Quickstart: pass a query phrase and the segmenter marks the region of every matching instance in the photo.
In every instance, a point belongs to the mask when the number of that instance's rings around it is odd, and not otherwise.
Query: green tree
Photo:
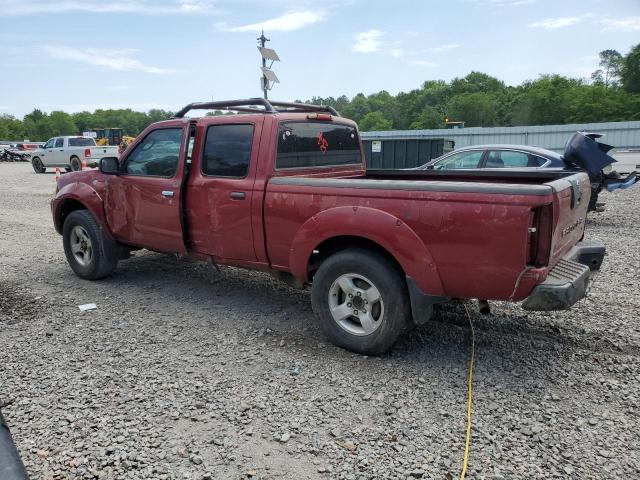
[[[72,120],[77,128],[78,132],[82,132],[89,131],[93,128],[97,128],[94,124],[93,118],[93,114],[86,111],[83,111],[72,114]]]
[[[480,72],[473,71],[464,78],[456,78],[451,81],[451,93],[454,95],[465,93],[493,93],[500,92],[505,89],[504,83],[496,78]]]
[[[465,93],[455,96],[449,101],[447,111],[450,120],[455,121],[464,121],[466,126],[481,126],[485,127],[498,125],[497,106],[497,100],[495,96],[487,93],[478,92],[474,93]]]
[[[79,133],[77,127],[73,121],[71,116],[65,112],[61,111],[54,111],[49,115],[48,122],[50,131],[52,136],[75,135]]]
[[[632,48],[630,52],[625,56],[622,62],[621,73],[621,82],[624,89],[629,93],[640,94],[640,43]]]
[[[0,139],[8,141],[17,140],[23,140],[25,137],[23,122],[10,115],[2,114],[0,117]]]
[[[444,114],[438,110],[434,107],[427,106],[409,126],[409,129],[435,129],[444,127]]]
[[[359,127],[361,131],[372,131],[391,130],[393,126],[391,120],[387,119],[382,112],[377,111],[375,112],[371,112],[366,114],[359,123]]]
[[[618,51],[611,49],[600,51],[599,56],[600,59],[599,64],[599,69],[592,74],[592,78],[595,83],[602,83],[605,87],[617,85],[620,77],[623,60],[622,56]]]
[[[508,123],[512,125],[540,125],[565,123],[571,112],[569,106],[573,94],[579,89],[586,87],[581,80],[571,79],[557,75],[545,75],[536,80],[526,82],[516,89],[509,107]]]

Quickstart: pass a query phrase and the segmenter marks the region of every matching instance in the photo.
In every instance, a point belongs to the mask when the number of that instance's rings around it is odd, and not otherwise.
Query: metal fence
[[[408,130],[362,132],[360,137],[364,140],[398,140],[444,138],[453,140],[456,148],[473,145],[490,144],[509,144],[532,145],[560,152],[564,149],[565,142],[575,131],[585,131],[605,134],[601,141],[619,148],[640,148],[640,121],[630,121],[626,122],[615,122],[557,125],[505,127],[473,127],[456,129]]]

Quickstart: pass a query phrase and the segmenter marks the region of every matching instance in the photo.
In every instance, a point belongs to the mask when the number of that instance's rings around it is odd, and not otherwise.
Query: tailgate
[[[586,217],[591,191],[591,185],[587,173],[576,173],[576,174],[548,183],[554,189],[553,216],[553,230],[549,265],[553,266],[575,245],[583,238]]]
[[[96,147],[91,147],[90,152],[91,150],[91,157],[100,158],[107,156],[117,156],[118,150],[118,146],[100,146]]]

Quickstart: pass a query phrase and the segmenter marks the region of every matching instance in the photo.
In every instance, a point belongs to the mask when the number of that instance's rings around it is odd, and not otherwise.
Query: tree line
[[[503,81],[481,72],[473,72],[462,78],[456,78],[448,82],[441,80],[426,80],[420,88],[392,95],[385,90],[367,96],[361,93],[350,99],[346,96],[321,98],[316,96],[305,102],[333,106],[344,116],[357,121],[362,131],[446,128],[445,120],[465,122],[466,127],[479,126],[487,127],[502,126],[535,125],[640,120],[640,44],[634,47],[624,56],[612,49],[600,52],[600,64],[589,80],[570,78],[558,75],[544,75],[516,86],[507,86]],[[130,109],[99,109],[92,113],[86,111],[69,114],[61,111],[45,112],[35,109],[21,120],[9,115],[0,115],[0,139],[42,141],[57,135],[75,134],[95,128],[122,128],[125,135],[136,136],[150,123],[171,118],[173,112],[157,109],[146,112],[137,112]]]

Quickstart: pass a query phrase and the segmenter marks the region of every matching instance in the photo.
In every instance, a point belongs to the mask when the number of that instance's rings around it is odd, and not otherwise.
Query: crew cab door
[[[190,242],[194,250],[219,259],[253,262],[257,259],[254,243],[254,229],[261,228],[261,200],[253,190],[258,166],[260,141],[263,123],[261,120],[252,120],[248,114],[246,119],[241,117],[229,121],[222,116],[211,119],[204,125],[199,126],[198,136],[201,140],[194,152],[194,162],[190,173],[186,198]]]
[[[167,123],[146,132],[138,143],[121,161],[118,175],[110,175],[106,177],[105,209],[108,224],[115,238],[124,243],[157,251],[175,253],[186,253],[183,238],[181,207],[181,188],[185,165],[187,128],[183,122]]]
[[[68,159],[65,150],[65,137],[58,137],[55,139],[55,143],[53,147],[53,152],[48,155],[50,155],[49,160],[53,165],[58,165],[65,164]]]
[[[55,144],[55,138],[50,138],[42,148],[39,155],[44,166],[54,166],[54,161],[53,148]]]

